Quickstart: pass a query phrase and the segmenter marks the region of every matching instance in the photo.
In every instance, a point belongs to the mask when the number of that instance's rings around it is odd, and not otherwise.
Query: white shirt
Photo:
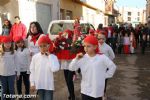
[[[39,54],[34,55],[31,62],[30,69],[31,74],[30,75],[30,80],[31,86],[35,86],[37,90],[38,89],[50,90],[54,90],[54,83],[53,72],[54,72],[58,71],[60,66],[59,67],[59,63],[57,57],[55,55],[51,54],[48,56],[42,55],[41,53],[37,53]]]
[[[68,70],[69,69],[69,65],[71,61],[72,60],[60,60],[59,63],[60,61],[60,66],[62,70],[65,69],[63,70]]]
[[[128,37],[124,37],[124,43],[122,44],[126,45],[130,45],[130,38]]]
[[[29,36],[28,41],[28,46],[29,50],[31,53],[36,54],[40,52],[37,41],[34,45],[34,42],[30,41],[31,40],[31,36]]]
[[[15,62],[15,53],[13,54],[10,53],[12,52],[5,52],[4,55],[0,56],[0,75],[5,76],[17,75],[16,74],[16,70],[18,75],[19,75],[19,72]]]
[[[97,55],[93,57],[89,57],[86,53],[80,60],[74,59],[73,60],[70,64],[69,69],[69,70],[74,71],[76,71],[79,67],[81,70],[82,75],[81,88],[81,93],[95,98],[102,97],[104,95],[105,79],[107,78],[111,78],[113,75],[116,69],[116,65],[106,56],[104,54],[102,55],[97,54]],[[110,70],[106,71],[108,67],[108,69]]]
[[[108,44],[104,43],[101,45],[99,42],[99,47],[100,53],[102,53],[106,55],[106,56],[112,60],[115,58],[115,55],[112,49]]]
[[[16,51],[16,64],[18,67],[20,72],[25,72],[26,70],[29,75],[29,73],[30,59],[31,59],[30,54],[30,53],[29,49],[25,48],[24,48],[22,52],[21,49],[22,48],[17,48],[19,49]]]
[[[108,38],[111,38],[111,30],[108,30]]]

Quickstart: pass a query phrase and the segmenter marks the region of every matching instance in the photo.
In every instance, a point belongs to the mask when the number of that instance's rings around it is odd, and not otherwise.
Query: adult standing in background
[[[30,51],[31,54],[30,55],[32,56],[37,53],[39,53],[39,48],[37,42],[37,41],[41,34],[43,34],[43,31],[39,23],[37,22],[31,22],[30,24],[28,33],[26,38],[28,39],[28,47]]]
[[[15,16],[15,22],[12,27],[10,33],[10,35],[13,40],[17,37],[19,36],[23,38],[24,39],[26,39],[27,31],[26,26],[20,21],[20,17],[19,16]]]
[[[10,33],[10,32],[12,25],[10,21],[6,19],[5,21],[4,19],[4,23],[2,27],[2,35],[4,35],[8,36]]]

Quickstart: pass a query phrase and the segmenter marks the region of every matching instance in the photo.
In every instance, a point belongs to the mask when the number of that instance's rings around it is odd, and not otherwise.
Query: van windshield
[[[51,29],[50,28],[50,33],[53,35],[58,35],[59,32],[62,32],[66,30],[66,29],[73,30],[74,28],[73,23],[53,23]],[[84,34],[88,34],[89,29],[94,29],[95,30],[92,24],[84,23],[82,23],[80,24],[81,28],[81,32]]]
[[[73,23],[56,23],[52,24],[52,26],[50,32],[52,35],[56,35],[60,32],[62,32],[66,30],[66,29],[73,30]]]

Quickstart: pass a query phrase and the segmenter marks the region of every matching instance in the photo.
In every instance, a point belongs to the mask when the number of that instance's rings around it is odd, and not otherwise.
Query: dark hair
[[[21,52],[26,48],[25,43],[24,41],[20,41],[24,43],[23,47],[21,48]],[[17,43],[15,43],[15,50],[18,50]]]
[[[37,29],[37,34],[43,34],[43,31],[40,24],[37,22],[31,22],[29,28],[27,36],[28,39],[29,35],[33,35],[33,33],[31,31],[31,25],[34,24],[35,24],[35,25]]]
[[[16,19],[18,18],[20,21],[20,17],[18,16],[13,17]]]
[[[10,48],[11,54],[14,54],[14,47],[13,43],[11,43],[11,47]],[[5,54],[5,50],[4,43],[2,45],[2,50],[1,55],[4,55]]]
[[[99,24],[97,29],[100,29],[98,30],[103,29],[103,24]]]
[[[4,19],[4,23],[6,20],[8,23],[8,28],[11,29],[12,25],[10,21],[11,20],[6,19],[5,21]],[[3,28],[7,25],[3,24],[2,28]]]

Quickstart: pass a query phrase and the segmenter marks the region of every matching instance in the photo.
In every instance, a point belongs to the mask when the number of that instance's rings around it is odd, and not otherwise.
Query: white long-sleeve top
[[[11,52],[5,52],[4,55],[0,56],[0,75],[3,76],[9,76],[16,75],[16,71],[18,76],[19,74],[19,72],[15,62],[16,60],[15,59],[15,55],[17,54],[13,53],[15,54],[11,54]]]
[[[130,45],[130,38],[128,37],[124,37],[124,41],[123,44],[126,45]]]
[[[22,48],[18,48],[16,51],[16,65],[17,65],[20,72],[25,72],[26,70],[29,75],[29,73],[30,59],[31,59],[30,54],[30,52],[28,48],[24,48],[22,52],[21,49]]]
[[[42,55],[41,53],[37,53],[39,54],[34,55],[31,62],[30,67],[30,72],[31,72],[30,76],[30,80],[31,86],[35,86],[37,90],[38,89],[53,90],[54,90],[54,83],[53,72],[54,72],[58,71],[60,66],[57,58],[55,55],[51,54],[48,56]]]
[[[34,54],[32,55],[39,53],[40,52],[37,41],[34,45],[34,42],[30,41],[31,40],[31,36],[29,36],[28,41],[28,47],[30,52]]]
[[[79,68],[81,69],[82,76],[81,87],[81,93],[95,98],[100,97],[102,97],[104,95],[105,79],[107,78],[111,78],[113,75],[116,69],[116,65],[106,56],[104,54],[102,55],[97,54],[96,56],[92,57],[88,56],[88,54],[85,54],[80,60],[74,59],[73,60],[70,65],[68,70],[75,71]],[[106,71],[108,67],[108,69],[110,70]]]
[[[115,55],[112,49],[108,44],[104,43],[101,45],[99,42],[99,47],[100,53],[102,53],[106,55],[106,56],[112,60],[115,58]]]

